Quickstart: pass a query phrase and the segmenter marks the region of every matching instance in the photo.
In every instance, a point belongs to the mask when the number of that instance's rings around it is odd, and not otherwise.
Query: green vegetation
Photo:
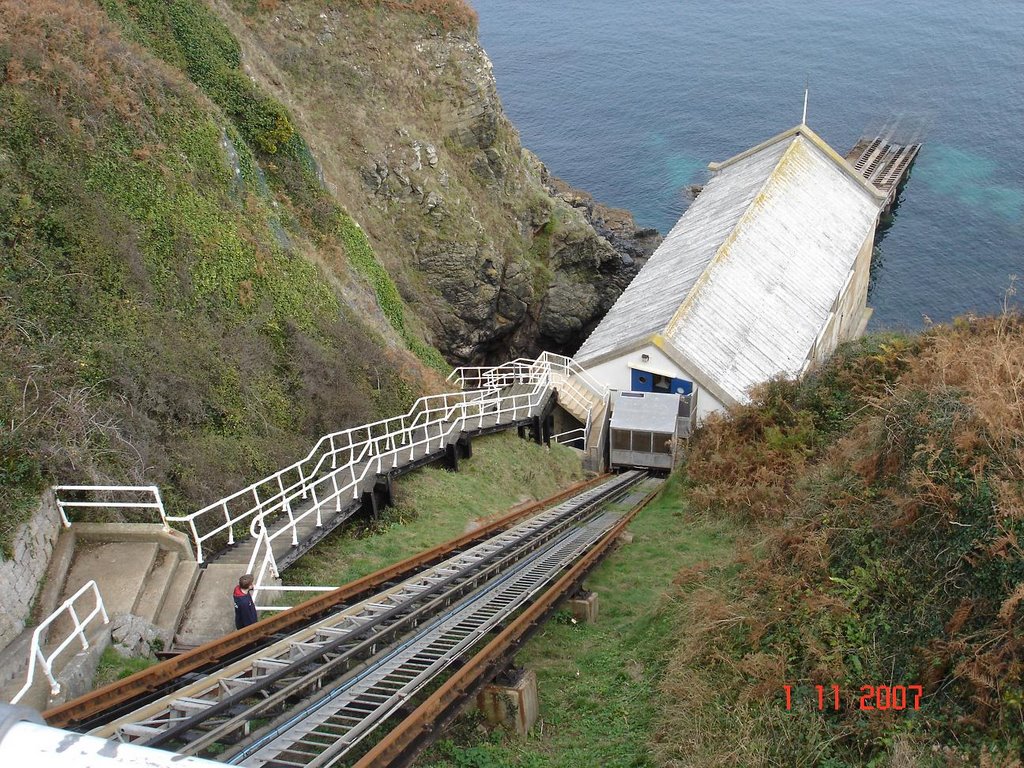
[[[472,458],[460,461],[460,472],[452,473],[435,466],[428,466],[397,480],[395,484],[396,505],[382,513],[380,518],[355,531],[345,528],[334,534],[285,573],[287,583],[313,585],[341,585],[462,534],[476,521],[505,511],[519,503],[548,497],[583,477],[578,455],[569,449],[555,445],[550,450],[519,438],[511,433],[500,433],[474,440]]]
[[[341,213],[339,217],[339,232],[349,262],[370,284],[373,288],[382,312],[412,352],[422,361],[435,371],[446,375],[451,369],[439,352],[433,347],[424,343],[411,332],[406,321],[404,305],[392,278],[376,259],[371,246],[364,232],[347,214]]]
[[[743,556],[748,567],[732,578],[710,573],[696,584],[683,604],[680,642],[667,676],[658,744],[659,759],[676,765],[935,766],[1016,766],[1022,746],[1024,557],[1019,542],[1024,530],[1024,323],[1018,315],[962,320],[911,339],[873,338],[845,348],[822,372],[800,385],[776,381],[763,389],[752,404],[706,427],[695,440],[687,467],[690,498],[698,512],[744,523],[764,545],[762,553]],[[923,686],[920,710],[861,710],[864,686]],[[840,686],[840,711],[818,711],[816,685]],[[793,711],[784,710],[783,684],[792,685]]]
[[[674,581],[680,569],[705,568],[730,557],[733,533],[728,524],[696,521],[687,512],[678,477],[672,478],[662,494],[644,510],[630,526],[635,540],[612,553],[587,580],[586,586],[599,594],[599,617],[596,625],[577,625],[565,614],[557,614],[517,657],[517,663],[537,670],[541,721],[523,743],[499,730],[481,742],[475,718],[465,718],[418,762],[422,765],[459,768],[496,766],[641,766],[654,764],[648,739],[659,711],[658,689],[677,630]]]
[[[638,538],[597,568],[587,585],[600,593],[600,616],[596,626],[579,626],[557,615],[516,659],[538,672],[542,719],[525,742],[485,728],[478,715],[466,715],[419,763],[434,766],[658,765],[691,766],[954,767],[1019,768],[1021,754],[1024,558],[1019,544],[1024,524],[1024,319],[1007,314],[999,319],[967,319],[914,336],[878,335],[842,347],[827,366],[801,383],[773,381],[756,393],[752,403],[706,425],[691,443],[686,468],[630,527]],[[888,709],[861,710],[862,686],[922,686],[921,708]],[[832,685],[840,686],[840,710],[831,712]],[[824,686],[825,711],[817,709],[817,685]],[[786,709],[783,685],[791,686],[791,710]]]
[[[103,7],[124,27],[126,36],[148,47],[153,53],[186,73],[233,122],[243,139],[258,157],[273,187],[294,200],[293,212],[310,231],[318,247],[342,247],[349,264],[370,283],[383,314],[415,355],[436,371],[446,374],[450,369],[438,351],[414,335],[406,322],[404,305],[393,280],[379,262],[365,234],[354,220],[338,206],[322,186],[314,158],[283,106],[260,91],[241,68],[241,47],[215,14],[196,0],[102,0]],[[242,167],[253,167],[250,159]]]
[[[93,682],[93,688],[95,689],[125,678],[151,666],[159,661],[154,657],[137,657],[133,658],[125,657],[111,647],[107,647],[102,653]]]
[[[86,1],[25,3],[0,0],[8,38],[0,49],[0,123],[0,249],[0,414],[0,546],[6,547],[45,485],[55,480],[159,483],[173,512],[187,511],[303,455],[320,434],[404,410],[432,379],[423,368],[372,332],[337,287],[345,261],[344,215],[320,185],[312,158],[283,108],[258,90],[240,68],[238,43],[199,1],[104,0],[103,7],[129,37],[164,59],[165,65],[131,44]],[[444,361],[407,329],[395,287],[379,274],[373,281],[389,317],[418,355],[440,370]],[[371,274],[374,255],[364,247],[353,259],[362,273]]]

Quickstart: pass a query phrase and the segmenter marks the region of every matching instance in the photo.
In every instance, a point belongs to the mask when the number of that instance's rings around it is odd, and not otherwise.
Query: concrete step
[[[232,593],[242,573],[237,564],[211,563],[202,569],[191,599],[185,610],[184,615],[174,641],[176,645],[197,645],[227,634],[234,631],[234,609]]]
[[[131,613],[134,609],[145,584],[146,575],[152,570],[160,548],[155,542],[133,541],[83,545],[79,544],[60,598],[61,603],[90,580],[95,580],[99,588],[108,616]],[[73,631],[73,622],[65,613],[51,625],[47,641],[62,639]],[[77,611],[83,617],[94,606],[87,594]]]
[[[17,685],[11,695],[21,686],[24,681],[31,650],[31,639],[35,628],[30,628],[23,631],[10,643],[0,651],[0,691],[5,690],[8,685],[16,681]],[[0,692],[0,700],[9,701],[9,696],[5,698]]]
[[[180,559],[178,552],[161,549],[158,553],[151,570],[146,578],[144,587],[138,597],[133,613],[153,624],[164,603]]]
[[[200,571],[199,564],[193,560],[181,560],[177,565],[168,587],[166,596],[154,622],[158,627],[169,630],[172,634],[177,631],[178,626],[181,621],[183,609],[192,595],[199,577]]]
[[[229,564],[243,568],[249,563],[255,546],[256,539],[248,538],[243,541],[237,543],[233,547],[218,554],[213,562],[220,564]]]

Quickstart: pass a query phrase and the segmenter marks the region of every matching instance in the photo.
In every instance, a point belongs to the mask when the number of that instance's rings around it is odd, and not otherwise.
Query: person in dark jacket
[[[237,629],[256,623],[258,619],[257,611],[252,597],[253,579],[252,574],[246,574],[240,577],[238,584],[234,589],[233,596],[235,611],[235,625]]]

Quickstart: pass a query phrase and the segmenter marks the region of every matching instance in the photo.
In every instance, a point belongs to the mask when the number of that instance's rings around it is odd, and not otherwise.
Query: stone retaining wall
[[[46,491],[38,508],[29,521],[18,528],[13,541],[13,559],[7,560],[0,555],[0,649],[4,648],[24,630],[30,615],[33,602],[43,579],[61,527],[59,515],[51,491]]]

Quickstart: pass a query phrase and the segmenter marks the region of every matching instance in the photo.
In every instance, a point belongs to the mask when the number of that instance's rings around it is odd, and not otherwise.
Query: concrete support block
[[[512,682],[497,681],[486,686],[477,696],[477,706],[490,724],[502,726],[524,738],[535,724],[539,713],[539,703],[536,673],[532,670],[521,670]]]
[[[577,597],[570,599],[567,603],[567,608],[571,612],[573,617],[578,623],[585,624],[596,623],[598,616],[598,593],[590,591],[582,594]]]
[[[634,540],[634,533],[627,531],[623,531],[619,534],[618,539],[619,543],[624,545],[631,544]]]

